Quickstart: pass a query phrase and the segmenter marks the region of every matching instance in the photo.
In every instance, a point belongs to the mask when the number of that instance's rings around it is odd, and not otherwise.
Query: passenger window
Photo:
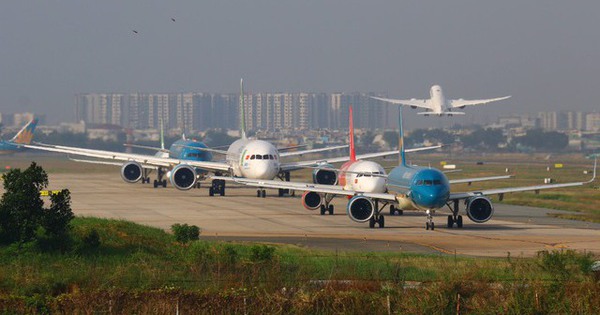
[[[262,155],[256,155],[256,159],[259,160],[257,159],[262,159]]]
[[[252,160],[256,159],[255,158],[255,155],[253,155],[249,158]]]
[[[427,186],[431,186],[432,184],[432,180],[424,180],[424,184]]]
[[[269,159],[269,155],[268,154],[264,154],[266,155],[263,155],[263,159],[268,160]]]

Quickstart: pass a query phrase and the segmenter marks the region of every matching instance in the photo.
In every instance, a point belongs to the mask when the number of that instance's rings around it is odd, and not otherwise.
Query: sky
[[[478,117],[489,115],[562,110],[599,111],[600,105],[594,95],[600,84],[600,41],[597,33],[600,29],[600,1],[524,1],[520,0],[474,1],[407,1],[301,0],[206,1],[90,0],[37,1],[5,0],[0,3],[0,113],[30,111],[46,114],[49,122],[74,120],[74,94],[89,92],[237,92],[240,76],[249,92],[305,91],[310,92],[382,92],[396,98],[427,98],[431,84],[441,84],[447,98],[488,98],[511,95],[511,100],[468,110]]]

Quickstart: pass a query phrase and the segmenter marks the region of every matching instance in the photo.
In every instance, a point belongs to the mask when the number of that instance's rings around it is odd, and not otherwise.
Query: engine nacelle
[[[197,174],[195,170],[192,166],[185,164],[178,165],[169,172],[169,177],[171,184],[175,187],[180,190],[188,190],[194,187],[196,183],[197,179]]]
[[[486,222],[492,218],[494,210],[490,199],[486,197],[482,196],[473,197],[466,200],[466,212],[469,219],[476,223],[482,223]]]
[[[321,205],[322,203],[322,198],[320,194],[315,192],[310,192],[308,191],[303,194],[302,198],[302,202],[304,207],[309,210],[314,210],[318,209]]]
[[[336,172],[333,170],[327,168],[333,168],[333,166],[329,164],[324,164],[319,166],[323,167],[324,168],[315,169],[313,172],[313,183],[317,184],[328,185],[336,185],[338,181],[338,177]]]
[[[143,174],[143,170],[142,166],[138,163],[133,161],[131,161],[124,164],[123,165],[121,169],[121,176],[124,181],[129,183],[133,183],[137,182],[142,178]]]
[[[347,214],[352,220],[356,222],[363,223],[369,221],[373,216],[375,212],[375,207],[371,199],[361,196],[353,196],[349,201],[347,207]]]

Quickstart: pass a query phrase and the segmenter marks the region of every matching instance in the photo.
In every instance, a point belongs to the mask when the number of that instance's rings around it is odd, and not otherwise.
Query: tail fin
[[[406,166],[405,150],[404,145],[404,136],[403,123],[402,110],[403,106],[400,106],[399,109],[399,165],[404,166]]]
[[[350,157],[350,161],[356,161],[356,157],[355,146],[354,137],[353,116],[353,109],[351,104],[349,107],[349,141]]]
[[[32,120],[27,123],[10,141],[11,142],[19,144],[30,144],[32,140],[35,129],[38,122],[38,118],[32,118]]]
[[[240,129],[241,137],[242,139],[246,139],[245,125],[245,115],[244,96],[243,83],[243,79],[244,78],[240,79],[240,95],[239,99],[240,115]]]

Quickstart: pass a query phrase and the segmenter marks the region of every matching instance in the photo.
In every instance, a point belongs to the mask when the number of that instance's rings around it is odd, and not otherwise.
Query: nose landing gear
[[[430,210],[427,210],[426,213],[427,215],[426,230],[430,230],[431,228],[432,232],[435,228],[435,225],[434,225],[432,213]]]

